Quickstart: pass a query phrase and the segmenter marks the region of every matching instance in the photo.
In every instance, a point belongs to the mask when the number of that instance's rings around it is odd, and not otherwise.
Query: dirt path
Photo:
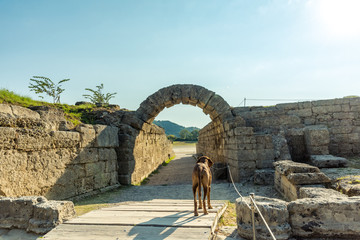
[[[151,186],[158,185],[163,185],[186,184],[191,184],[191,177],[193,166],[194,168],[195,159],[192,155],[196,153],[195,145],[176,146],[173,148],[176,156],[168,165],[160,168],[158,172],[149,178],[147,185]]]

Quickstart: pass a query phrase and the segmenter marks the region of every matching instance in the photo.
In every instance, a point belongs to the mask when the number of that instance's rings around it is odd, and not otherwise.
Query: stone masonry
[[[116,149],[119,145],[118,136],[118,128],[104,125],[79,125],[72,131],[63,131],[58,129],[63,123],[54,119],[51,123],[43,119],[39,113],[22,107],[0,104],[0,161],[0,196],[14,197],[19,196],[41,195],[51,199],[65,199],[111,186],[117,186],[118,182]]]

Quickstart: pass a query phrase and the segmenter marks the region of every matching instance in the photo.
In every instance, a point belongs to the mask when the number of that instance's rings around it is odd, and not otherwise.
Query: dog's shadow
[[[173,233],[178,229],[190,222],[194,221],[201,216],[193,216],[193,212],[185,211],[176,213],[161,217],[155,217],[148,221],[139,224],[135,226],[129,231],[128,236],[134,236],[133,240],[134,239],[140,240],[159,239],[165,239],[169,237],[174,234],[178,236],[174,236],[180,238],[182,233]]]

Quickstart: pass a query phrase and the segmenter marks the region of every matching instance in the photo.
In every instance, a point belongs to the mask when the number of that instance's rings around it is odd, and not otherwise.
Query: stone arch
[[[205,114],[209,114],[211,119],[214,121],[216,119],[220,116],[224,116],[231,113],[231,109],[228,103],[220,96],[216,94],[216,93],[205,88],[197,85],[187,84],[176,84],[161,89],[156,92],[148,97],[147,99],[142,102],[136,112],[137,116],[142,120],[146,122],[151,123],[160,112],[166,107],[168,108],[180,103],[193,105],[201,108]]]

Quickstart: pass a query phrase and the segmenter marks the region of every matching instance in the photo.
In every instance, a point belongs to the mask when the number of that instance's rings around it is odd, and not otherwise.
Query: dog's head
[[[213,162],[209,157],[205,156],[200,156],[197,161],[196,163],[204,163],[208,165],[209,167],[210,168],[213,164]]]

